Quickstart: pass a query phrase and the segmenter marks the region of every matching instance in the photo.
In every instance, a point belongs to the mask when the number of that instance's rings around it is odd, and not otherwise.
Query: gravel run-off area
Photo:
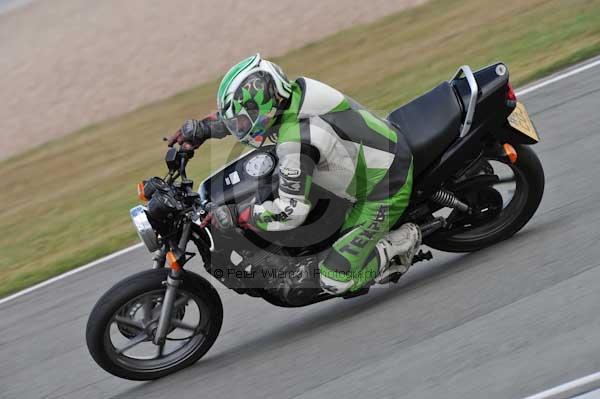
[[[424,0],[261,0],[249,2],[230,0],[167,1],[145,0],[39,0],[30,2],[21,0],[0,1],[0,116],[0,159],[64,135],[85,126],[123,113],[197,85],[224,73],[231,64],[255,52],[275,56],[356,24],[368,22],[419,3]]]

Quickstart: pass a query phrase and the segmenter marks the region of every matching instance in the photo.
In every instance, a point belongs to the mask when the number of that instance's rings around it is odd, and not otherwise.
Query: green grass
[[[136,237],[128,217],[128,209],[136,204],[135,184],[143,178],[165,172],[162,160],[164,149],[161,137],[175,131],[185,118],[202,116],[213,109],[217,84],[216,80],[165,100],[92,126],[0,163],[1,186],[0,195],[0,295],[6,295],[136,242]],[[477,68],[501,59],[509,65],[512,82],[517,86],[565,66],[600,53],[600,0],[524,1],[520,0],[490,1],[469,0],[465,1],[432,1],[420,7],[342,32],[276,59],[292,77],[301,74],[325,81],[373,109],[383,113],[420,94],[451,75],[463,63]],[[190,174],[198,181],[210,171],[241,151],[230,139],[204,146],[192,162]]]

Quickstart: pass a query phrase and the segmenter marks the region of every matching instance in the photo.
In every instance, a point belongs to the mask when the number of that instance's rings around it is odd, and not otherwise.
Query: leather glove
[[[233,205],[222,205],[211,210],[213,223],[218,229],[223,230],[228,230],[234,228],[237,224],[237,219],[238,213],[237,206]]]
[[[239,207],[236,205],[229,205],[213,206],[208,203],[207,208],[209,213],[203,221],[201,226],[204,227],[210,223],[214,226],[221,230],[230,230],[237,226],[244,228],[248,228],[250,227],[249,223],[252,209],[251,206]]]
[[[185,150],[194,150],[201,146],[205,140],[209,138],[211,134],[208,119],[202,120],[198,120],[192,119],[186,120],[180,129],[168,139],[168,146],[171,147],[176,143],[180,144]]]

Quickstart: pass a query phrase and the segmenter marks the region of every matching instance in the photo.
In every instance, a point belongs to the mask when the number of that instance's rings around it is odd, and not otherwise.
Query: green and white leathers
[[[412,154],[404,137],[390,125],[335,89],[321,82],[307,78],[300,78],[288,85],[281,85],[283,90],[290,90],[284,109],[278,111],[277,116],[267,129],[269,136],[276,137],[280,180],[278,198],[253,206],[251,225],[266,231],[281,231],[296,228],[304,222],[311,208],[310,195],[311,187],[316,184],[338,196],[349,200],[354,204],[347,216],[342,228],[342,235],[320,266],[322,286],[330,292],[339,293],[358,290],[373,280],[389,260],[384,246],[377,244],[398,220],[408,205],[412,188]],[[233,100],[234,94],[219,90],[220,105]],[[242,77],[232,69],[224,79],[242,82],[248,75]],[[248,65],[256,65],[256,60],[247,59]],[[231,114],[223,113],[230,118],[236,115],[233,109]]]

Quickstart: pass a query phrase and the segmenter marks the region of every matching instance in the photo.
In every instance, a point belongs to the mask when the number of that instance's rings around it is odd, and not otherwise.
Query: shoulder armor
[[[302,98],[299,111],[299,118],[307,118],[341,110],[349,109],[348,101],[342,93],[328,85],[313,79],[302,77],[295,82],[300,86],[302,93]]]

